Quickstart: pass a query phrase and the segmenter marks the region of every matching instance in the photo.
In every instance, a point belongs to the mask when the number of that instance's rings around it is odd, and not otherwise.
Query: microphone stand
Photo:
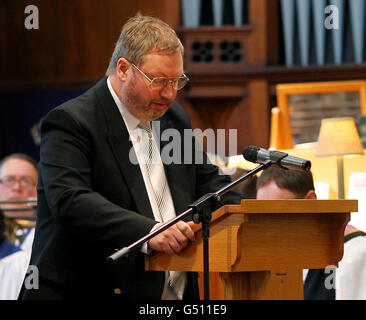
[[[209,241],[210,231],[209,229],[214,205],[220,201],[222,196],[244,180],[267,168],[272,164],[272,160],[268,160],[224,187],[213,193],[208,193],[188,206],[188,209],[176,217],[170,220],[152,232],[141,238],[127,247],[122,248],[107,258],[108,263],[112,263],[116,261],[120,258],[127,255],[131,251],[135,249],[147,241],[181,220],[189,214],[193,214],[193,221],[197,224],[201,222],[202,226],[203,251],[204,273],[204,299],[209,301]]]

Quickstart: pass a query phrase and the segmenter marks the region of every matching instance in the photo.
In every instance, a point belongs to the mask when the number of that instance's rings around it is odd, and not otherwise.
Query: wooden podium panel
[[[357,212],[357,200],[242,200],[241,205],[226,205],[213,213],[210,229],[209,252],[210,272],[219,272],[225,286],[225,299],[303,299],[302,269],[317,269],[332,265],[337,266],[343,255],[343,239],[344,230],[350,218],[350,212]],[[169,256],[158,253],[146,258],[146,270],[174,270],[203,272],[203,244],[201,234],[200,225],[196,225],[196,240],[192,243],[178,255]]]

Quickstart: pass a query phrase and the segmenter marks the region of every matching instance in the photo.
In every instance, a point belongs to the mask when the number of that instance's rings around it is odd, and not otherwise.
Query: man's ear
[[[116,72],[119,79],[121,81],[125,82],[127,78],[127,70],[130,68],[130,64],[126,58],[120,58],[117,63]]]
[[[315,190],[312,190],[308,191],[304,198],[305,199],[317,199],[317,194],[316,196]]]

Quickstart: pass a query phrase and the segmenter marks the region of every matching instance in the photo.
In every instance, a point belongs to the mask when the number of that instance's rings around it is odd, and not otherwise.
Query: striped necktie
[[[143,133],[141,141],[141,147],[142,155],[154,194],[157,206],[159,210],[161,221],[163,223],[175,217],[175,212],[173,202],[169,192],[167,180],[165,174],[164,167],[160,159],[160,154],[153,140],[153,136],[150,124],[149,122],[140,121],[138,127],[142,129]],[[186,281],[186,277],[184,272],[170,271],[169,274],[169,285],[179,299],[182,299],[182,296]]]
[[[149,122],[140,122],[139,126],[145,134],[142,135],[141,146],[144,161],[154,194],[161,218],[161,222],[165,222],[175,217],[175,214],[173,202],[168,191],[168,185],[167,180],[165,174],[164,167],[160,160],[160,154],[154,142],[151,128]]]

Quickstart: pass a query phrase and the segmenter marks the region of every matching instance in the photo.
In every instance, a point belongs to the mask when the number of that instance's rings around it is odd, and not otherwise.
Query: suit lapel
[[[133,198],[136,204],[139,213],[147,217],[154,219],[154,217],[145,186],[140,168],[138,164],[133,164],[130,160],[130,151],[136,160],[136,157],[127,129],[120,113],[109,91],[105,78],[97,84],[96,92],[106,120],[107,134],[108,140],[116,160],[123,175]],[[175,209],[177,215],[186,210],[191,200],[187,198],[187,188],[182,185],[179,181],[184,181],[190,177],[186,177],[182,170],[182,164],[173,164],[164,165],[166,175],[171,192]],[[160,136],[163,131],[170,128],[174,128],[174,124],[169,120],[169,111],[163,117],[157,120],[160,122],[160,132],[158,132],[160,141],[160,151],[170,142],[166,141],[161,141]],[[184,149],[182,146],[182,158]],[[182,139],[181,143],[183,143],[183,136]]]
[[[109,91],[105,77],[97,86],[96,92],[106,120],[107,132],[108,141],[121,171],[124,177],[136,205],[139,213],[147,217],[154,219],[152,210],[139,165],[131,162],[130,156],[136,158],[132,143],[129,138],[129,134],[122,117]]]

